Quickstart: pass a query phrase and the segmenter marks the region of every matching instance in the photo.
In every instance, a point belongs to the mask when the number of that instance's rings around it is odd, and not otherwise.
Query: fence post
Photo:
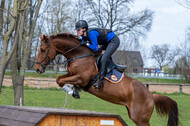
[[[146,84],[146,88],[149,89],[149,84]]]
[[[40,80],[38,80],[38,84],[37,88],[40,89]]]
[[[182,93],[182,85],[180,83],[179,88],[179,93]]]

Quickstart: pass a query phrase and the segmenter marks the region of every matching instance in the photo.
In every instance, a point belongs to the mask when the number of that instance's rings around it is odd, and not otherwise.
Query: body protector
[[[94,30],[98,31],[99,35],[98,39],[97,40],[99,45],[103,45],[106,44],[107,40],[107,35],[110,31],[111,32],[113,31],[109,29],[97,28],[90,28],[86,31],[87,35],[87,40],[91,43],[92,43],[89,37],[89,32],[93,30]]]

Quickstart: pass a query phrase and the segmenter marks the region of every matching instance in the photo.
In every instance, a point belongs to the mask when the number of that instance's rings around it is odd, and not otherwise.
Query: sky
[[[167,43],[170,44],[171,47],[175,47],[176,45],[180,45],[180,43],[183,43],[185,38],[185,29],[189,26],[190,28],[190,10],[187,9],[183,7],[176,2],[176,0],[135,0],[133,5],[136,12],[137,11],[138,11],[146,8],[151,10],[154,11],[153,22],[151,31],[147,34],[147,38],[146,39],[142,41],[144,47],[149,48],[149,50],[152,45],[159,45]],[[155,64],[150,60],[148,61],[146,61],[145,66],[150,67],[156,67],[150,64]]]
[[[178,4],[175,0],[135,0],[134,5],[135,11],[141,10],[146,8],[151,10],[154,11],[154,17],[151,31],[148,34],[147,39],[142,43],[146,43],[147,46],[151,47],[151,45],[158,44],[168,43],[171,45],[180,44],[180,42],[183,42],[185,37],[185,30],[189,25],[190,27],[190,10],[187,9]]]

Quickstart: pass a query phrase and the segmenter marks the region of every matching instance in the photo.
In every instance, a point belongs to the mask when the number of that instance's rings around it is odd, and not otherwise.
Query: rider
[[[120,41],[117,35],[115,35],[113,31],[109,29],[99,28],[88,28],[88,23],[84,20],[79,20],[78,22],[77,20],[75,27],[77,31],[78,36],[82,36],[82,40],[81,45],[85,45],[89,47],[91,49],[96,52],[99,50],[98,45],[102,45],[102,48],[100,49],[105,50],[105,51],[101,59],[101,68],[99,74],[100,72],[99,80],[98,84],[95,85],[95,89],[96,88],[100,89],[102,87],[102,83],[105,75],[106,73],[106,68],[107,62],[108,60],[111,56],[117,49],[119,47]],[[90,42],[87,42],[88,41]]]

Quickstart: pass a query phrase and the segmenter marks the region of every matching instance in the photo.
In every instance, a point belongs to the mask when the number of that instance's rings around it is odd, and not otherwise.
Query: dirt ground
[[[58,88],[60,87],[56,84],[55,79],[47,78],[25,78],[25,80],[24,85],[28,85],[30,87],[45,88],[54,87]],[[151,92],[156,91],[154,92],[165,93],[170,93],[179,92],[179,86],[175,86],[161,85],[149,85],[149,89]],[[12,86],[12,79],[7,77],[6,76],[3,82],[3,85],[6,86]],[[182,91],[183,93],[187,93],[190,94],[190,86],[183,86]]]

